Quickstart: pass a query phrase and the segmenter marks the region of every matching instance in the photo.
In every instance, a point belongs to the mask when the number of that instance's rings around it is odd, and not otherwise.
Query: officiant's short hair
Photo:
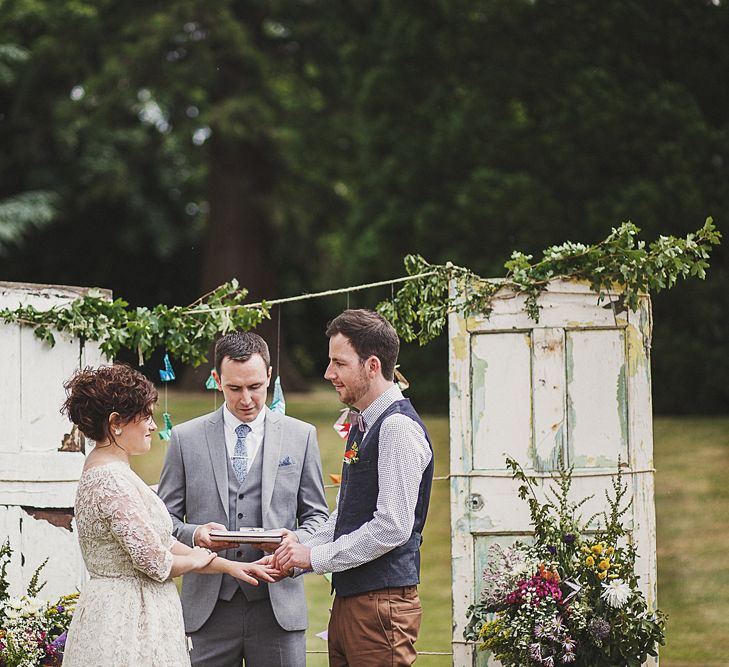
[[[227,357],[234,361],[245,362],[249,360],[254,354],[258,354],[262,357],[267,369],[270,367],[270,355],[268,345],[260,335],[248,331],[246,332],[235,332],[224,335],[216,342],[215,349],[215,369],[220,376],[222,361]]]
[[[363,363],[371,356],[376,356],[380,361],[383,378],[392,381],[399,351],[400,342],[397,333],[391,324],[377,312],[365,309],[347,309],[327,324],[326,335],[330,338],[337,334],[341,334],[346,337]]]

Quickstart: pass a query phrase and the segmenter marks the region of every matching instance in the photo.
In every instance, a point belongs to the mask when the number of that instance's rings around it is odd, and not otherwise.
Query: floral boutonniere
[[[351,447],[345,453],[343,459],[343,463],[350,465],[351,464],[356,464],[359,460],[359,454],[358,445],[355,441]]]

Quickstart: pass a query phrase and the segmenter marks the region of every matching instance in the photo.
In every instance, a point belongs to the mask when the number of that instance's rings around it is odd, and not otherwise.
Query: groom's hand
[[[294,532],[284,528],[282,528],[283,537],[282,542],[278,543],[260,543],[256,547],[268,553],[272,553],[276,551],[279,547],[288,542],[298,542],[298,539]]]
[[[209,533],[213,530],[227,530],[227,526],[214,522],[211,522],[198,526],[194,534],[194,546],[200,546],[215,551],[220,551],[238,547],[238,543],[234,542],[224,542],[212,540]]]
[[[273,579],[274,583],[286,578],[288,578],[288,574],[276,568],[273,555],[266,555],[260,559],[251,563],[255,565],[263,565],[269,568],[268,573]]]
[[[311,570],[311,548],[296,541],[290,541],[281,544],[274,554],[275,563],[277,567],[283,571],[288,572],[296,567],[305,570]]]

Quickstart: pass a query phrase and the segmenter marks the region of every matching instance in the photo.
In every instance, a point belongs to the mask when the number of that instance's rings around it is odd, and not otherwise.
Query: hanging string
[[[349,290],[346,294],[347,300],[347,310],[351,309],[350,308],[350,293]]]
[[[280,376],[280,361],[281,339],[281,303],[278,307],[277,330],[277,341],[276,364],[276,376]]]
[[[419,279],[437,274],[437,270],[393,279],[320,292],[264,301],[267,306],[293,302],[310,299],[336,295],[346,293],[349,300],[349,293],[351,292],[400,283]],[[185,314],[209,313],[241,307],[248,308],[253,308],[262,306],[264,302],[255,302],[257,303],[245,304],[242,306],[223,306],[216,308],[202,308],[186,310]]]

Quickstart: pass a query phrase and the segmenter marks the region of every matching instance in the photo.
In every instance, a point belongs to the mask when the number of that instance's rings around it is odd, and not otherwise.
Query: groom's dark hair
[[[270,366],[270,355],[268,347],[266,343],[262,337],[252,332],[235,332],[223,336],[216,342],[215,349],[215,369],[220,376],[222,361],[227,357],[235,361],[246,362],[255,354],[259,354],[262,358],[265,364],[267,370]]]
[[[382,374],[385,379],[390,381],[394,380],[394,371],[398,356],[400,343],[399,338],[392,325],[383,317],[375,311],[363,309],[350,309],[343,312],[328,324],[325,335],[330,338],[340,333],[346,337],[363,363],[371,356],[376,356],[380,361]]]

